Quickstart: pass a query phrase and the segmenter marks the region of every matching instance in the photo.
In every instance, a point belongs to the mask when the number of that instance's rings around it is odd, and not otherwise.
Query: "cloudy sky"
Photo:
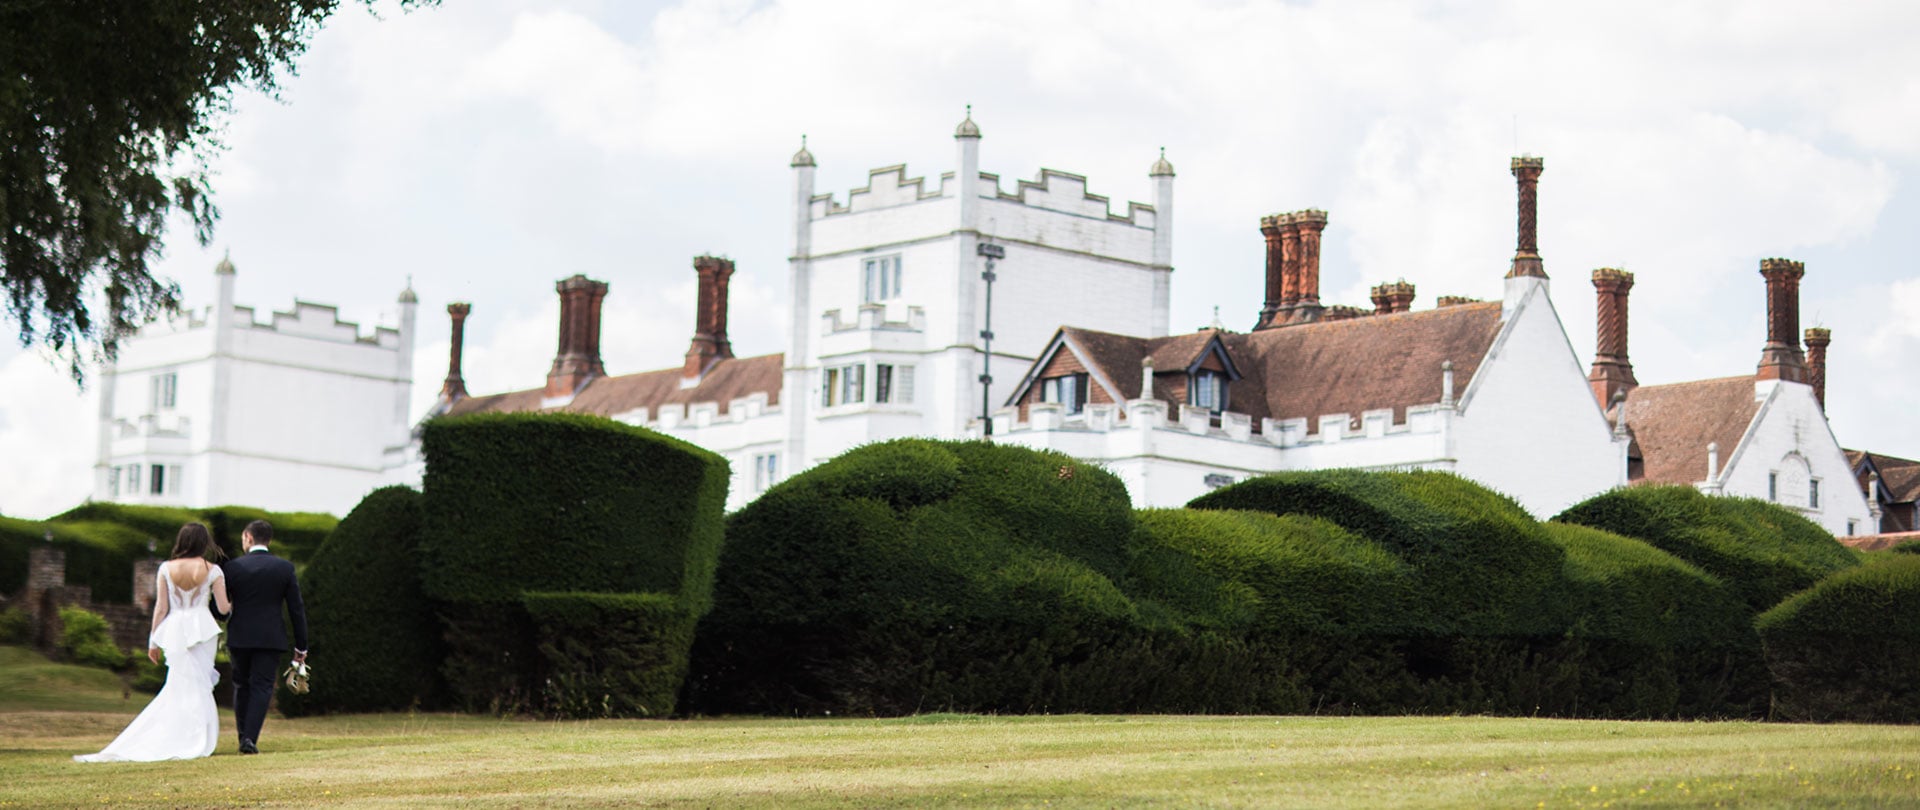
[[[1593,350],[1592,268],[1633,270],[1632,361],[1643,384],[1752,373],[1765,333],[1761,257],[1803,259],[1803,325],[1834,329],[1828,403],[1843,444],[1920,457],[1920,228],[1920,48],[1920,3],[1859,1],[1818,8],[1800,2],[1324,3],[1031,0],[570,2],[550,0],[445,0],[443,7],[408,13],[350,5],[320,34],[277,100],[244,96],[230,120],[216,185],[224,217],[209,248],[178,227],[158,268],[179,282],[190,307],[206,305],[218,256],[231,250],[241,304],[286,310],[296,298],[340,305],[344,319],[391,324],[409,277],[422,302],[415,399],[423,412],[446,369],[445,303],[471,300],[466,369],[471,391],[488,392],[540,385],[553,352],[558,309],[552,282],[578,272],[611,282],[602,344],[614,374],[678,365],[692,327],[694,254],[734,256],[733,343],[742,355],[782,350],[790,156],[804,132],[820,164],[819,189],[844,195],[876,167],[903,162],[928,178],[953,168],[952,129],[969,103],[983,132],[982,167],[1011,185],[1045,167],[1086,174],[1093,193],[1151,202],[1147,168],[1162,145],[1178,171],[1173,329],[1205,325],[1217,305],[1229,326],[1251,325],[1263,290],[1259,215],[1308,207],[1329,209],[1321,286],[1327,303],[1365,304],[1368,285],[1402,278],[1417,285],[1421,309],[1443,294],[1496,298],[1513,244],[1512,154],[1543,154],[1540,244],[1570,338],[1585,361]],[[41,354],[0,346],[0,513],[37,518],[74,506],[89,493],[95,405]]]

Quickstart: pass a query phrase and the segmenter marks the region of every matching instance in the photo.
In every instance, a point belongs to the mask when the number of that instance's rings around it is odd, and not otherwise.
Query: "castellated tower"
[[[840,197],[814,193],[816,159],[804,142],[790,162],[794,180],[790,275],[792,326],[783,378],[792,469],[802,469],[862,443],[901,436],[964,437],[982,432],[982,393],[997,408],[1020,381],[1020,376],[1062,324],[1126,334],[1161,336],[1168,334],[1174,169],[1163,154],[1147,168],[1154,204],[1129,203],[1119,210],[1081,175],[1042,168],[1034,179],[1003,184],[999,175],[981,170],[982,132],[969,113],[953,132],[956,167],[930,182],[899,164],[869,170],[867,184]],[[996,254],[991,295],[983,278],[988,254]]]

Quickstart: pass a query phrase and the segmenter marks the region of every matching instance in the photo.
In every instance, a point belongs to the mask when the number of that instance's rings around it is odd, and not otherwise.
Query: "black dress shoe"
[[[252,740],[245,739],[241,739],[239,745],[239,753],[249,755],[258,753],[258,749]]]

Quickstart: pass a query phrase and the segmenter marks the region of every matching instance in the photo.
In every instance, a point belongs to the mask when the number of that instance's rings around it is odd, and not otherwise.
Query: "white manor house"
[[[666,432],[728,456],[736,475],[729,506],[739,507],[779,479],[861,444],[900,437],[978,438],[1056,449],[1106,466],[1124,478],[1139,506],[1178,506],[1211,488],[1265,472],[1331,467],[1451,469],[1509,493],[1542,516],[1626,481],[1630,436],[1615,427],[1598,403],[1548,296],[1548,279],[1531,241],[1538,158],[1515,159],[1523,230],[1501,302],[1443,299],[1441,308],[1413,313],[1411,284],[1382,285],[1373,311],[1320,304],[1318,245],[1327,214],[1312,210],[1265,218],[1267,300],[1254,331],[1168,335],[1174,171],[1163,155],[1148,168],[1156,199],[1119,210],[1081,176],[1047,169],[1010,187],[980,168],[981,132],[969,116],[955,131],[957,169],[930,183],[897,165],[871,170],[868,184],[843,198],[814,192],[815,159],[804,147],[792,159],[794,187],[790,269],[791,332],[786,352],[736,358],[725,329],[729,260],[702,256],[693,261],[700,280],[694,335],[683,367],[606,377],[598,354],[599,304],[607,285],[578,276],[563,281],[559,352],[544,387],[488,396],[468,396],[455,356],[437,413],[558,409],[599,414]],[[1021,272],[996,275],[989,294],[990,260],[1019,266]],[[453,306],[456,340],[469,309]]]
[[[697,256],[698,293],[692,341],[680,367],[609,376],[600,357],[601,306],[609,285],[580,275],[561,280],[558,351],[543,386],[490,395],[468,394],[460,366],[468,303],[452,304],[450,369],[429,418],[478,412],[551,410],[597,414],[662,431],[725,455],[735,471],[728,507],[737,509],[779,480],[865,443],[903,437],[981,438],[1051,449],[1106,466],[1124,479],[1137,506],[1179,506],[1210,489],[1267,472],[1338,468],[1452,470],[1508,494],[1542,518],[1612,487],[1649,480],[1775,500],[1844,535],[1873,523],[1820,407],[1828,331],[1809,330],[1807,353],[1796,342],[1798,263],[1767,260],[1769,335],[1757,374],[1696,383],[1638,386],[1626,353],[1626,304],[1632,273],[1593,270],[1600,346],[1584,370],[1554,306],[1535,234],[1540,158],[1516,157],[1518,240],[1498,301],[1439,296],[1435,308],[1414,311],[1415,285],[1400,281],[1374,286],[1370,309],[1320,301],[1320,239],[1329,215],[1313,208],[1259,219],[1266,250],[1261,307],[1247,333],[1215,325],[1190,334],[1169,335],[1174,169],[1163,155],[1148,168],[1154,201],[1117,206],[1079,175],[1047,169],[1013,183],[981,169],[981,131],[969,116],[954,131],[957,169],[927,180],[898,165],[878,168],[844,197],[815,191],[816,160],[804,146],[793,156],[789,274],[790,333],[783,352],[736,357],[727,329],[731,259]],[[144,502],[344,511],[376,485],[420,481],[417,437],[405,414],[413,338],[413,295],[403,292],[401,326],[364,335],[325,306],[303,303],[263,324],[232,301],[232,264],[222,262],[220,302],[210,310],[146,328],[103,376],[98,498]],[[273,411],[238,407],[236,390],[314,392]],[[998,261],[1020,270],[996,275]]]
[[[336,307],[296,300],[290,311],[261,315],[235,301],[236,268],[225,258],[216,266],[217,302],[146,325],[122,343],[116,359],[99,371],[97,454],[92,499],[138,504],[198,507],[237,504],[287,511],[322,511],[343,515],[371,490],[404,475],[411,428],[409,404],[417,299],[410,287],[399,294],[399,324],[363,331],[358,324],[340,320]]]

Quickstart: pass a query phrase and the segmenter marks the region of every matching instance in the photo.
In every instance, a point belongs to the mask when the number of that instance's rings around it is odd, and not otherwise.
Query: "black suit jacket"
[[[266,552],[247,552],[227,561],[223,566],[232,611],[227,628],[228,649],[286,650],[288,646],[281,608],[283,604],[292,624],[295,650],[306,650],[308,642],[306,618],[294,567],[290,562]]]

